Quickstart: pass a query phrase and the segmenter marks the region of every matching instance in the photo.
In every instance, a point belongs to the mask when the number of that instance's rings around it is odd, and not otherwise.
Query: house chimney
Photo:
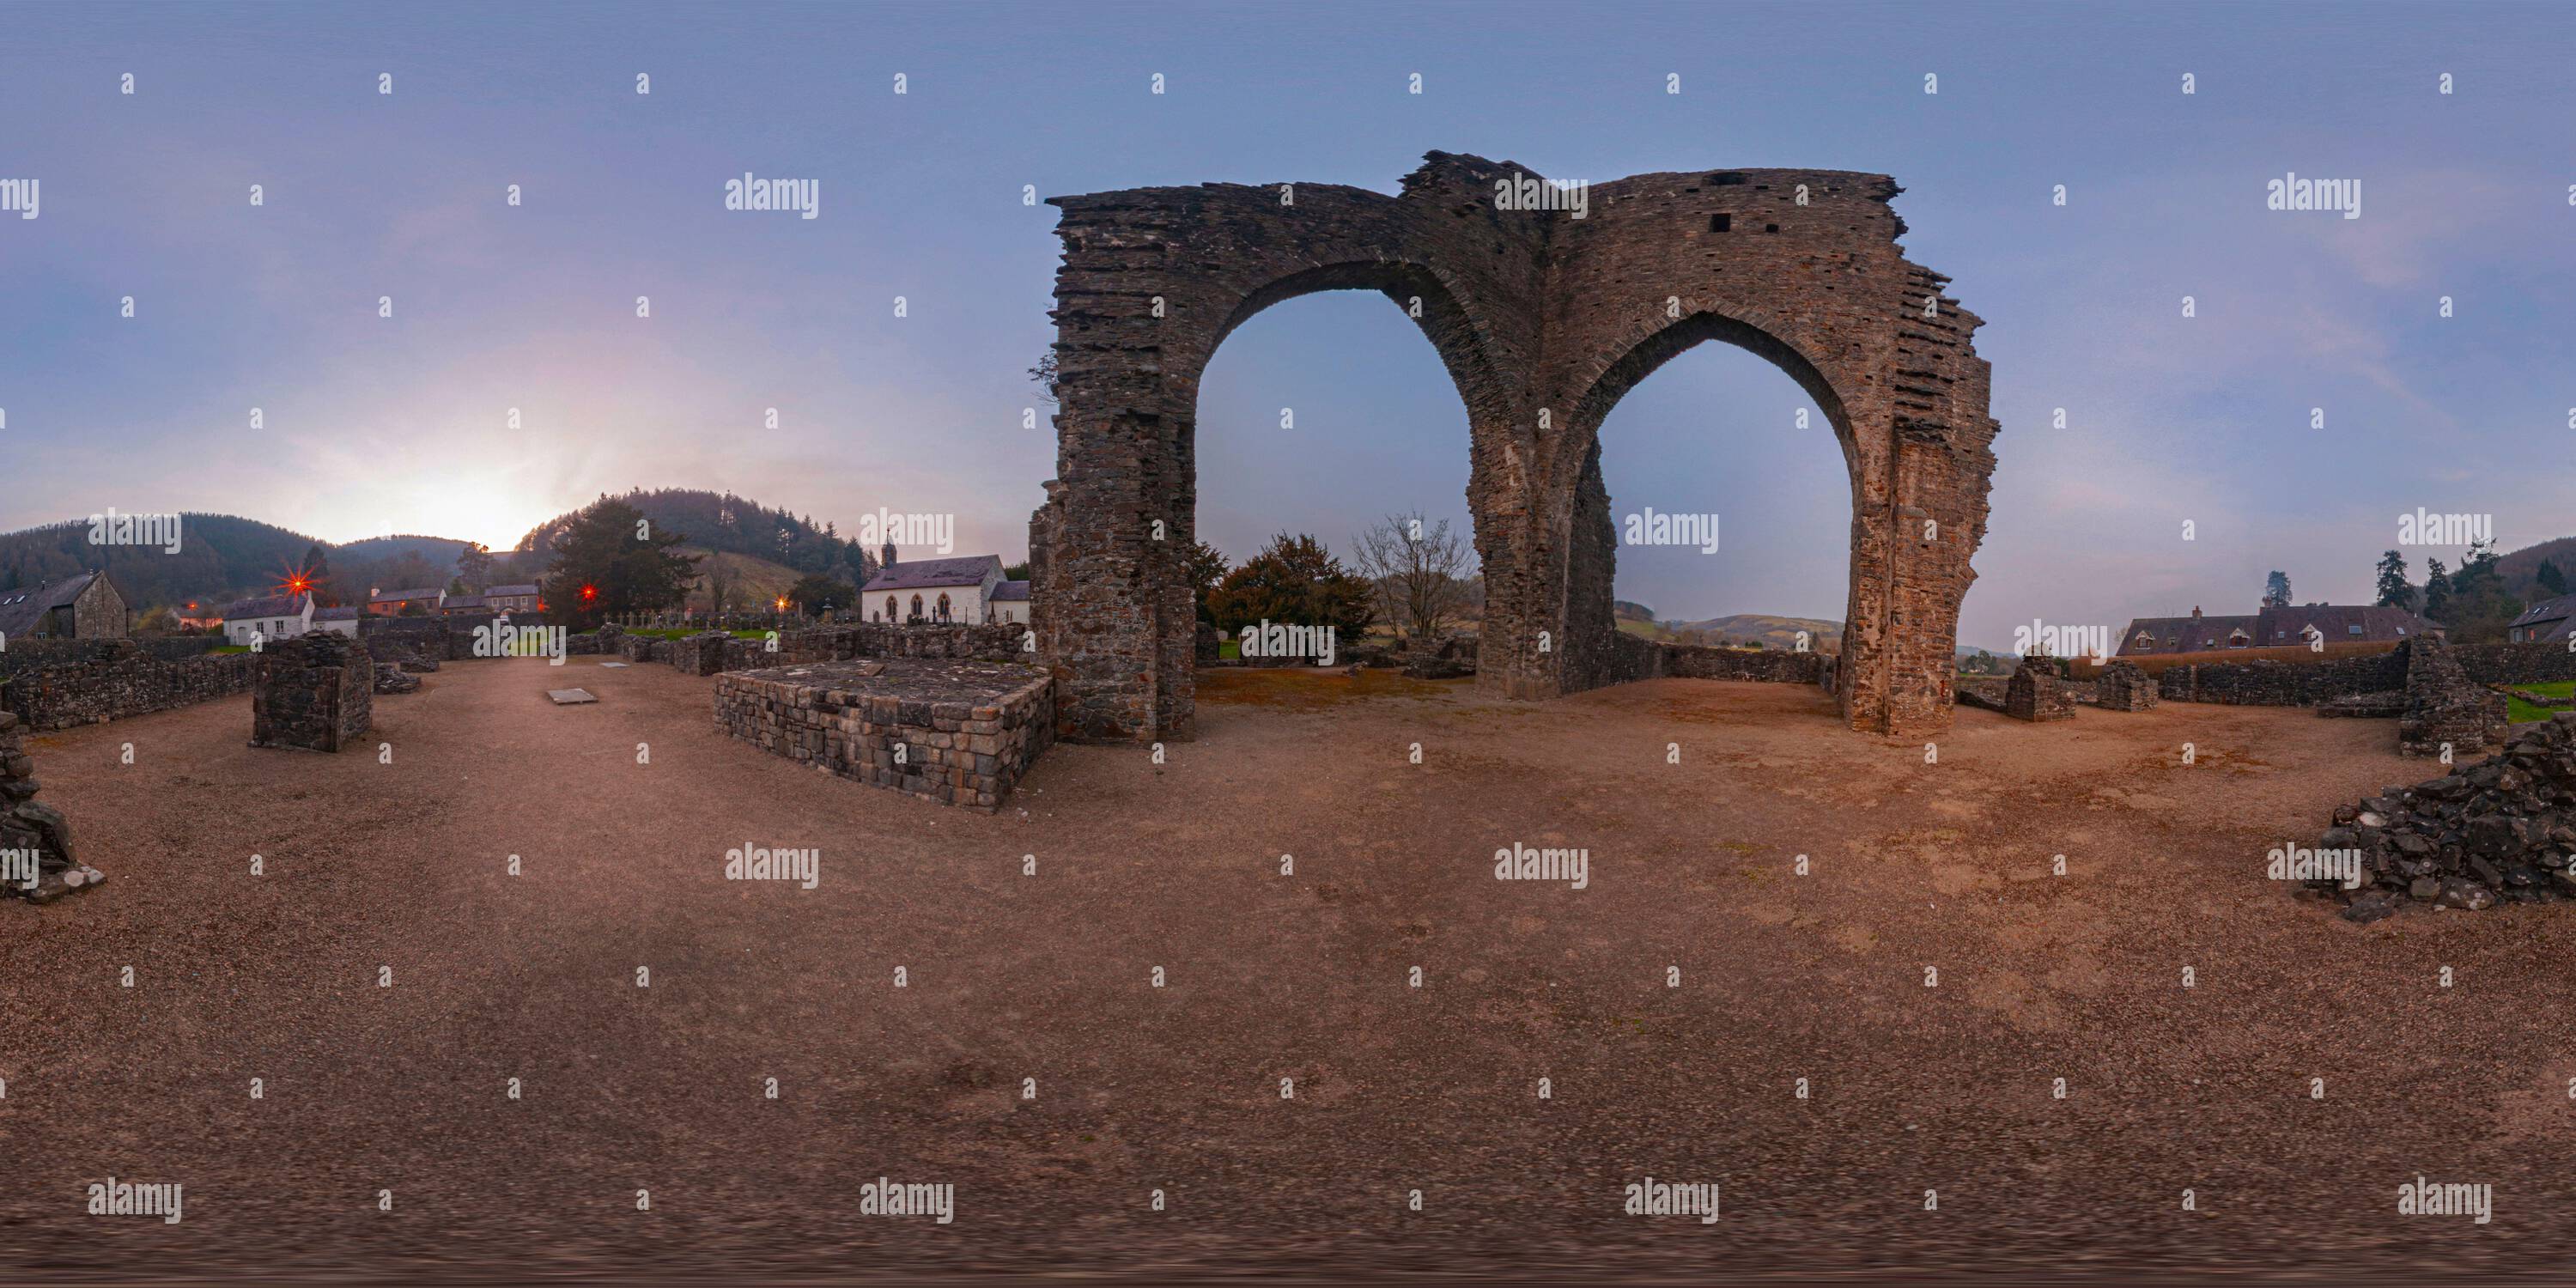
[[[895,544],[888,540],[882,547],[881,570],[891,570],[897,563]]]
[[[2201,606],[2195,605],[2191,612],[2191,617],[2196,620],[2203,616]]]

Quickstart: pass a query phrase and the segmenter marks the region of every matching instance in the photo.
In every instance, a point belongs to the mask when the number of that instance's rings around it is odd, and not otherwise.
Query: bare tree
[[[1430,525],[1419,513],[1391,517],[1354,537],[1354,562],[1360,574],[1372,583],[1380,615],[1399,631],[1421,638],[1438,638],[1449,618],[1466,602],[1468,585],[1461,577],[1471,559],[1465,542],[1452,532],[1448,519]]]
[[[721,557],[710,561],[705,579],[714,613],[720,616],[729,609],[736,590],[736,578],[734,572]]]

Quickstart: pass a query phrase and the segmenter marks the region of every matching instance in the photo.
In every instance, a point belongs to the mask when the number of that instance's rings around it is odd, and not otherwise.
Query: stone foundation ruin
[[[2476,911],[2503,902],[2553,901],[2576,896],[2576,874],[2569,865],[2576,852],[2576,712],[2564,712],[2542,722],[2518,726],[2498,754],[2410,788],[2394,787],[2340,810],[2318,843],[2318,854],[2349,863],[2360,884],[2348,889],[2338,877],[2319,875],[2306,884],[2343,903],[2342,916],[2361,923],[2385,918],[2411,902]]]
[[[721,674],[715,686],[716,723],[725,733],[771,752],[851,779],[948,804],[997,811],[1056,733],[1056,680],[1038,667],[985,661],[888,658],[815,663]]]
[[[33,800],[39,789],[31,759],[23,749],[24,728],[16,715],[0,710],[0,897],[23,897],[40,904],[49,903],[70,892],[90,888],[105,880],[105,874],[74,859],[67,820],[56,810]]]
[[[2154,709],[2160,702],[2157,682],[2133,663],[2114,661],[2101,668],[2093,682],[2095,706],[2105,709],[2134,712]]]
[[[2506,697],[2470,680],[2459,661],[2448,649],[2426,638],[2409,642],[2406,676],[2406,708],[2399,725],[2400,752],[2412,756],[2459,756],[2483,750],[2501,739],[2508,725],[2508,705]]]
[[[1441,357],[1469,412],[1469,505],[1486,593],[1476,684],[1507,696],[1544,699],[1621,680],[1611,595],[1618,537],[1601,473],[1600,425],[1629,389],[1680,352],[1707,340],[1738,344],[1779,365],[1815,399],[1851,477],[1850,574],[1835,697],[1851,729],[1912,736],[1949,725],[1957,614],[1985,528],[1996,422],[1988,415],[1988,368],[1970,343],[1979,320],[1945,295],[1946,279],[1903,258],[1891,178],[1839,171],[1723,170],[1648,174],[1586,186],[1584,218],[1502,197],[1538,186],[1526,167],[1434,151],[1393,196],[1348,186],[1207,184],[1055,198],[1064,253],[1056,284],[1059,471],[1030,527],[1033,632],[1064,688],[1060,730],[1083,739],[1149,741],[1186,735],[1194,719],[1195,604],[1182,561],[1196,539],[1195,421],[1201,373],[1228,333],[1268,306],[1318,290],[1377,290],[1416,321]]]
[[[252,695],[252,747],[277,747],[336,752],[358,742],[371,729],[374,668],[366,644],[333,633],[319,632],[265,645],[255,656]]]
[[[2031,656],[2023,659],[2007,683],[2003,707],[2004,714],[2016,719],[2038,722],[2072,719],[2075,714],[2073,696],[2066,691],[2056,660],[2047,657]]]

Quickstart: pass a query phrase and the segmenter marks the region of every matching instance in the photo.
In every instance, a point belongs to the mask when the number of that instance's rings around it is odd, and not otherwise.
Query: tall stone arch
[[[1598,470],[1598,425],[1625,392],[1671,356],[1708,339],[1740,344],[1777,362],[1819,401],[1852,474],[1852,580],[1837,695],[1852,728],[1908,735],[1947,727],[1957,612],[1985,524],[1995,422],[1987,415],[1987,369],[1969,342],[1978,321],[1942,293],[1947,280],[1903,260],[1888,177],[1843,172],[1767,170],[1651,174],[1530,197],[1526,167],[1434,152],[1393,197],[1351,187],[1206,185],[1056,198],[1065,253],[1056,288],[1059,466],[1032,524],[1032,630],[1067,688],[1061,731],[1072,738],[1146,740],[1186,736],[1192,722],[1194,611],[1180,557],[1195,539],[1195,418],[1199,375],[1223,337],[1263,307],[1319,289],[1378,289],[1407,310],[1437,349],[1470,414],[1469,501],[1487,591],[1479,683],[1515,697],[1552,697],[1620,680],[1609,613],[1616,540]]]

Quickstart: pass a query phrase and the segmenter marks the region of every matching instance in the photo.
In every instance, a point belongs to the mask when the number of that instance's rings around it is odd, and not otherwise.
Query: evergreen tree
[[[2541,589],[2553,595],[2565,594],[2567,590],[2563,574],[2553,561],[2544,559],[2540,565],[2537,574],[2537,583]]]
[[[2392,607],[2408,607],[2413,600],[2414,592],[2408,580],[2406,560],[2399,550],[2391,549],[2386,552],[2377,567],[2378,576],[2376,605]]]
[[[2438,558],[2427,558],[2428,576],[2422,593],[2423,603],[2422,612],[2425,617],[2447,622],[2448,611],[2452,588],[2443,564]]]
[[[2290,605],[2291,587],[2286,572],[2275,570],[2269,573],[2263,598],[2264,603],[2285,606]]]
[[[1208,599],[1215,625],[1232,632],[1263,621],[1282,625],[1333,626],[1339,636],[1355,642],[1365,633],[1372,615],[1373,588],[1366,580],[1351,574],[1311,535],[1290,536],[1284,532],[1276,535],[1268,548],[1225,576]]]
[[[585,630],[595,628],[609,615],[664,609],[681,605],[695,579],[699,557],[679,555],[671,549],[686,540],[685,533],[650,528],[640,510],[625,501],[604,498],[577,515],[554,541],[554,562],[541,584],[541,596],[553,621]]]

